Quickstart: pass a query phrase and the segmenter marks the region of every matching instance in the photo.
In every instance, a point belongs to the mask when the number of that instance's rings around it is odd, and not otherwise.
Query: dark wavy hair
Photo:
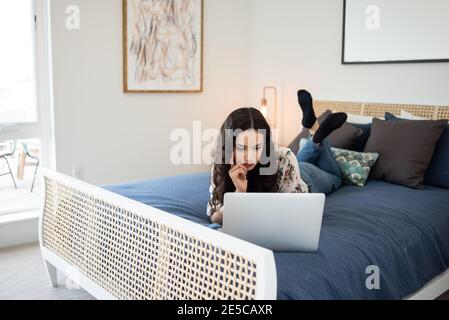
[[[222,125],[216,146],[215,153],[215,159],[213,171],[212,181],[215,187],[212,192],[212,196],[209,202],[212,212],[217,211],[217,207],[223,205],[224,194],[228,192],[235,192],[236,189],[228,173],[231,168],[230,160],[230,156],[235,149],[236,137],[235,131],[240,130],[242,132],[253,129],[254,131],[263,130],[265,141],[261,159],[254,169],[248,172],[248,192],[277,192],[277,181],[278,175],[276,169],[274,174],[270,175],[264,175],[260,174],[262,168],[268,168],[277,158],[275,154],[274,146],[271,129],[267,121],[260,111],[254,108],[241,108],[231,113]],[[232,145],[232,150],[224,150],[228,145]]]

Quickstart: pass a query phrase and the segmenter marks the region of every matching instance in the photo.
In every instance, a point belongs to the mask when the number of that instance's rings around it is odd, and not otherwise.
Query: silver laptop
[[[318,248],[325,201],[325,194],[277,193],[226,193],[224,199],[223,226],[222,232],[274,251],[316,252]]]

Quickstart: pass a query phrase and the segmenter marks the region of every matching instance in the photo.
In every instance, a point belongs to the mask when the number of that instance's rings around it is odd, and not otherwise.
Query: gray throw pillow
[[[332,147],[343,149],[352,149],[358,142],[360,137],[363,135],[364,131],[360,128],[358,128],[346,122],[342,127],[332,133],[327,139],[327,140]],[[309,138],[310,134],[309,129],[303,129],[293,141],[288,146],[294,154],[297,154],[299,150],[299,146],[301,139],[305,139]],[[318,119],[318,123],[322,123],[332,112],[330,110],[326,110]]]
[[[353,150],[354,147],[357,143],[364,132],[361,128],[358,128],[346,122],[342,127],[334,131],[327,139],[330,145],[333,147],[341,149]]]
[[[374,152],[379,153],[380,157],[371,171],[370,175],[370,179],[383,180],[413,188],[419,189],[423,189],[424,176],[432,158],[437,143],[443,131],[447,124],[448,120],[426,121],[411,121],[407,120],[401,121],[385,121],[374,118],[371,129],[371,133],[365,148],[365,152]]]
[[[446,126],[440,139],[436,146],[434,154],[429,166],[426,172],[424,183],[428,185],[449,189],[449,126]],[[402,121],[409,119],[399,118],[392,114],[387,112],[385,115],[385,119],[388,121]]]

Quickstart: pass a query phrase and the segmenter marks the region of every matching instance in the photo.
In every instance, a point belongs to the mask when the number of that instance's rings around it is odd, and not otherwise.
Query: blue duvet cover
[[[400,299],[418,290],[435,277],[449,268],[449,190],[425,186],[425,190],[415,190],[379,181],[369,181],[365,188],[345,186],[327,198],[318,253],[275,253],[278,282],[278,299]],[[209,221],[206,215],[206,206],[209,199],[210,174],[197,174],[157,179],[105,187],[106,189],[200,224],[208,225]],[[368,266],[377,266],[380,277],[380,288],[369,290],[366,285],[367,278],[373,273],[367,273]],[[301,208],[297,208],[297,214],[301,214]]]

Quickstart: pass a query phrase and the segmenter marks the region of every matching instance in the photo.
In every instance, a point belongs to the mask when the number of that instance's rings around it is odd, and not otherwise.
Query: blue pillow
[[[436,146],[434,154],[431,162],[425,176],[424,183],[428,185],[449,189],[449,126],[446,126]],[[388,121],[392,121],[405,120],[397,117],[390,113],[386,113],[384,118]]]

